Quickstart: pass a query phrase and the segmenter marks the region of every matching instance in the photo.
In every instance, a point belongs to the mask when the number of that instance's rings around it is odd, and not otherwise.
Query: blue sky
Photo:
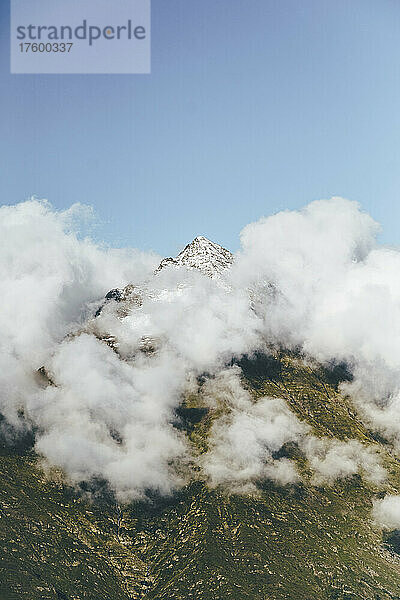
[[[15,204],[33,195],[48,199],[58,209],[76,202],[93,204],[99,220],[93,236],[115,246],[134,246],[171,255],[197,234],[205,235],[235,251],[239,244],[238,232],[246,223],[282,209],[299,207],[313,200],[338,195],[359,201],[384,227],[383,242],[400,244],[400,3],[396,0],[182,0],[152,0],[152,75],[9,75],[9,1],[0,0],[0,134],[1,204]]]

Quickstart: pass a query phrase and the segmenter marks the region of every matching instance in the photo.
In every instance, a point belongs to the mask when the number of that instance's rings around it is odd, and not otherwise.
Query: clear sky
[[[238,233],[246,223],[285,208],[296,208],[316,199],[339,195],[359,201],[384,226],[384,242],[400,244],[400,1],[394,0],[152,0],[152,75],[9,75],[9,1],[0,0],[0,136],[1,204],[15,204],[33,195],[50,200],[55,207],[64,208],[75,202],[92,203],[100,220],[94,236],[116,246],[134,246],[170,255],[199,233],[235,250],[239,244]]]

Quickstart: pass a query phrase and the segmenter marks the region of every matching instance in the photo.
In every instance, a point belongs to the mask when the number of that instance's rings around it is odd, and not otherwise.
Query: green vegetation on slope
[[[281,488],[269,483],[261,484],[258,497],[245,497],[208,489],[202,481],[194,482],[170,498],[155,498],[121,507],[104,491],[92,502],[65,486],[60,477],[46,477],[41,470],[36,456],[28,449],[4,449],[0,456],[1,483],[0,526],[1,560],[0,599],[111,600],[127,599],[156,600],[277,600],[388,599],[400,598],[400,560],[394,551],[396,539],[385,546],[380,531],[372,525],[370,512],[373,498],[385,492],[400,493],[400,466],[391,448],[379,442],[357,417],[349,400],[338,394],[337,383],[347,374],[339,366],[330,371],[308,364],[296,356],[278,354],[270,357],[261,356],[240,362],[245,384],[256,398],[265,395],[285,398],[291,409],[311,426],[315,435],[357,440],[378,448],[389,474],[389,482],[379,488],[365,482],[357,475],[324,488],[308,484],[307,466],[301,456],[296,457],[305,475],[303,484]],[[180,411],[181,423],[200,452],[206,447],[206,433],[214,416],[196,404],[196,397],[190,397]],[[296,449],[289,448],[288,453],[296,456]]]

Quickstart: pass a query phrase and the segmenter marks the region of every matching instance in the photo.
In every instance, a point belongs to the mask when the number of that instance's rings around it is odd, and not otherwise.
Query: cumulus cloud
[[[338,198],[313,203],[300,211],[287,211],[246,226],[241,235],[242,248],[233,265],[218,282],[191,270],[166,268],[153,275],[161,257],[132,250],[119,250],[102,247],[79,235],[80,222],[88,217],[87,209],[78,205],[59,213],[47,203],[35,201],[0,208],[0,287],[2,294],[0,353],[0,411],[12,425],[31,424],[36,430],[36,448],[47,460],[64,468],[72,480],[104,478],[121,497],[139,497],[151,488],[166,494],[183,482],[192,459],[189,442],[177,426],[176,410],[188,390],[196,391],[196,378],[207,373],[209,380],[201,391],[214,419],[209,435],[209,450],[200,460],[202,472],[212,485],[223,485],[247,491],[265,477],[284,484],[296,481],[299,476],[293,462],[275,455],[288,441],[298,444],[313,469],[315,483],[362,472],[378,483],[384,476],[376,454],[355,441],[316,440],[280,399],[262,398],[255,403],[241,384],[239,370],[225,368],[233,358],[265,348],[267,344],[299,349],[320,361],[346,361],[355,376],[345,389],[355,400],[364,419],[400,445],[400,337],[392,334],[400,320],[400,252],[377,245],[378,225],[353,202]],[[133,282],[130,304],[110,301],[94,319],[94,313],[106,291]],[[36,371],[44,364],[51,386],[39,381]]]
[[[400,496],[394,495],[387,495],[382,499],[378,500],[374,503],[373,512],[373,516],[377,524],[387,529],[391,530],[400,528]]]
[[[299,482],[300,478],[295,462],[284,457],[277,458],[277,453],[289,442],[296,444],[302,454],[306,457],[312,473],[311,482],[315,485],[332,485],[336,480],[359,474],[372,483],[379,484],[385,482],[386,474],[376,449],[362,444],[356,440],[341,441],[334,438],[319,438],[312,434],[309,426],[297,418],[283,399],[265,397],[254,400],[241,384],[239,367],[234,367],[222,371],[205,386],[204,395],[207,402],[217,410],[222,406],[225,410],[224,415],[213,422],[209,437],[209,451],[200,458],[200,463],[212,486],[224,486],[235,492],[248,493],[256,490],[259,482],[268,479],[282,485]]]
[[[177,419],[175,411],[182,401],[186,390],[193,386],[193,378],[205,372],[215,373],[234,356],[252,349],[256,339],[253,324],[257,321],[248,308],[249,300],[241,293],[228,300],[226,291],[213,281],[191,272],[180,276],[178,286],[175,272],[165,272],[156,277],[142,295],[140,304],[135,306],[124,316],[116,316],[112,307],[105,310],[85,328],[91,335],[84,333],[60,345],[46,365],[48,376],[56,385],[38,394],[27,406],[30,417],[43,426],[43,434],[39,435],[37,447],[51,462],[63,466],[74,480],[103,476],[120,495],[132,497],[143,495],[149,487],[167,494],[183,480],[180,476],[190,456],[187,442],[174,425]],[[154,347],[152,352],[139,353],[145,337]],[[111,338],[116,340],[117,354],[101,340]]]
[[[374,448],[366,446],[355,440],[343,441],[325,438],[318,438],[314,436],[310,436],[302,440],[301,446],[308,460],[309,465],[314,472],[312,482],[317,485],[332,484],[337,479],[345,478],[355,474],[360,474],[372,483],[379,484],[385,481],[387,474],[381,463],[379,456]]]
[[[137,345],[142,337],[146,336],[163,341],[170,350],[198,372],[214,370],[235,356],[239,356],[246,352],[251,352],[259,343],[259,321],[255,314],[249,310],[250,303],[248,295],[244,290],[239,289],[228,292],[213,280],[193,271],[165,269],[151,280],[151,286],[147,286],[141,298],[141,305],[135,307],[122,320],[115,317],[111,306],[111,315],[106,311],[96,321],[96,329],[103,334],[110,333],[120,340],[122,352],[127,356],[132,349],[132,344]]]
[[[69,341],[63,342],[47,365],[49,375],[55,384],[35,395],[27,405],[28,414],[41,428],[36,447],[52,463],[62,466],[75,482],[95,478],[105,478],[121,497],[138,497],[150,488],[168,494],[179,482],[179,478],[171,466],[172,461],[183,458],[186,449],[184,439],[171,424],[175,399],[180,397],[184,373],[181,365],[172,361],[169,355],[161,353],[153,360],[141,355],[133,366],[120,360],[113,350],[93,336],[84,334]]]
[[[394,334],[400,322],[400,251],[377,245],[378,224],[355,203],[339,198],[314,202],[299,211],[286,211],[247,226],[241,234],[242,250],[231,273],[236,286],[251,288],[256,313],[263,322],[263,333],[266,338],[282,346],[299,348],[320,361],[344,361],[351,367],[354,379],[342,389],[353,396],[364,416],[373,426],[398,443],[400,430],[400,337]]]
[[[49,462],[62,466],[73,481],[94,478],[105,478],[114,490],[126,497],[141,496],[150,488],[166,494],[179,484],[188,454],[186,441],[175,426],[175,411],[193,377],[205,371],[213,372],[227,360],[249,350],[255,345],[257,318],[248,310],[249,300],[243,291],[235,290],[228,297],[224,288],[196,272],[169,269],[152,276],[161,258],[131,250],[116,250],[99,247],[87,239],[80,239],[76,228],[88,212],[84,207],[74,206],[69,211],[55,212],[47,202],[32,201],[12,207],[2,207],[0,211],[0,274],[4,309],[0,318],[1,411],[12,424],[30,423],[36,429],[36,448]],[[122,316],[106,307],[97,319],[90,318],[90,309],[110,289],[131,282],[143,290],[140,306]],[[145,336],[154,341],[156,353],[137,352]],[[51,385],[44,386],[37,376],[37,371],[43,364]],[[103,341],[115,337],[118,355]],[[21,422],[21,410],[26,420]]]
[[[287,406],[284,400],[277,398],[262,398],[254,403],[249,393],[240,385],[240,369],[234,368],[220,372],[214,380],[210,381],[205,392],[211,403],[217,401],[228,410],[227,414],[215,420],[212,426],[209,437],[209,451],[201,457],[200,463],[212,486],[223,485],[234,491],[245,493],[255,491],[257,482],[269,479],[281,484],[295,483],[300,479],[294,463],[286,458],[274,459],[274,455],[286,442],[298,442],[303,434],[308,430],[307,426],[300,422]]]
[[[147,276],[157,261],[157,257],[136,251],[105,249],[100,248],[87,239],[79,239],[75,230],[81,219],[87,219],[87,209],[77,204],[62,212],[55,212],[47,202],[31,201],[14,206],[1,206],[0,211],[0,290],[2,301],[2,309],[0,315],[0,369],[1,411],[13,424],[17,423],[17,410],[22,408],[34,385],[33,374],[44,362],[53,348],[84,316],[86,304],[101,297],[112,286],[135,279],[140,280]]]

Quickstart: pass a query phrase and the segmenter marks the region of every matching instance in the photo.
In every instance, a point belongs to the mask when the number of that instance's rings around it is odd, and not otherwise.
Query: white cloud
[[[238,368],[224,370],[213,380],[209,382],[205,393],[211,402],[216,400],[229,409],[228,413],[214,421],[209,436],[209,451],[201,457],[200,463],[212,486],[225,485],[231,490],[245,493],[256,489],[256,483],[269,478],[281,484],[295,483],[299,478],[294,463],[284,458],[274,460],[273,455],[287,442],[298,442],[308,428],[297,419],[281,398],[261,398],[257,402],[253,402],[248,392],[241,387]]]
[[[247,226],[242,233],[242,252],[231,274],[236,286],[252,288],[257,313],[263,321],[263,334],[269,340],[287,347],[299,347],[319,361],[346,361],[352,369],[355,380],[344,387],[344,391],[351,394],[370,423],[394,440],[400,440],[399,400],[400,394],[400,337],[394,333],[400,328],[400,251],[377,245],[376,238],[379,227],[356,203],[339,198],[314,202],[301,211],[283,212]]]
[[[355,440],[343,441],[327,438],[317,438],[313,436],[309,436],[302,441],[301,446],[308,460],[309,465],[314,472],[312,482],[317,485],[332,484],[338,479],[345,478],[358,473],[362,475],[369,481],[376,484],[384,482],[387,474],[381,463],[379,456],[374,448],[366,446]]]
[[[377,524],[385,528],[391,530],[400,528],[400,496],[392,495],[386,495],[383,499],[375,501],[373,509],[373,516]]]
[[[152,276],[160,257],[135,251],[102,248],[77,233],[80,221],[88,218],[88,210],[77,205],[65,212],[54,212],[49,204],[35,201],[0,208],[0,289],[2,297],[0,320],[0,410],[11,423],[17,424],[19,409],[37,429],[37,449],[50,461],[63,467],[73,480],[103,476],[123,497],[141,496],[149,487],[167,493],[179,484],[191,457],[187,442],[174,425],[175,410],[198,374],[207,373],[212,377],[203,394],[211,409],[220,396],[230,412],[214,422],[210,435],[210,450],[201,462],[212,485],[223,484],[249,490],[258,479],[270,478],[285,484],[298,478],[293,462],[272,457],[288,441],[299,442],[315,472],[315,480],[330,481],[356,472],[369,473],[376,482],[384,477],[376,454],[355,442],[310,442],[307,427],[292,414],[281,399],[262,398],[255,404],[240,384],[239,372],[224,367],[233,357],[264,348],[267,343],[299,348],[319,361],[346,361],[353,370],[354,380],[343,389],[352,394],[365,420],[400,446],[400,336],[394,334],[400,326],[400,252],[377,245],[378,225],[354,203],[338,198],[313,203],[301,211],[286,211],[247,226],[241,234],[242,248],[223,286],[193,271],[166,269]],[[97,319],[87,321],[90,307],[110,289],[132,282],[144,291],[141,302],[125,314],[118,314],[112,301]],[[34,374],[44,363],[56,385],[43,389]],[[155,342],[156,352],[150,355],[137,352],[145,335]],[[118,344],[118,355],[96,337],[114,336]],[[70,332],[87,332],[65,339]]]

